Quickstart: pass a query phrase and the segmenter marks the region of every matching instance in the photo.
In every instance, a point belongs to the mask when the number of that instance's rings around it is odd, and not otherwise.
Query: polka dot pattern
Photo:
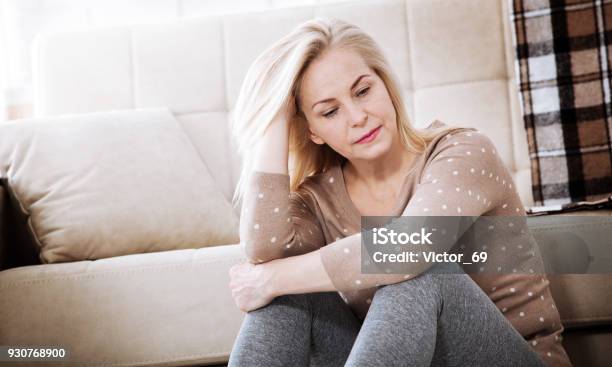
[[[246,195],[241,216],[240,240],[249,259],[255,263],[262,263],[278,257],[293,256],[319,250],[325,270],[344,301],[363,317],[368,308],[376,305],[372,301],[377,287],[408,280],[416,274],[394,274],[387,267],[382,274],[365,274],[361,272],[359,217],[349,211],[352,207],[344,188],[341,168],[335,168],[322,173],[305,182],[303,188],[293,193],[289,193],[289,176],[256,172]],[[446,135],[427,156],[421,172],[416,172],[413,190],[401,215],[410,216],[429,215],[442,216],[525,215],[517,193],[513,188],[511,175],[497,154],[492,141],[482,133],[468,130],[460,130]],[[498,278],[490,283],[477,283],[490,294],[497,294],[500,298],[495,304],[519,332],[526,332],[536,325],[542,330],[554,330],[553,324],[561,325],[559,316],[549,291],[547,282],[534,282],[536,269],[541,273],[535,262],[526,267],[499,264],[476,267],[476,271],[500,274]],[[503,233],[517,233],[521,226],[510,221],[506,226],[496,223],[483,228],[492,240],[478,243],[482,252],[497,249],[499,253],[529,252],[531,248],[499,236]],[[535,348],[549,348],[551,355],[555,353],[550,344],[535,340],[530,344]]]

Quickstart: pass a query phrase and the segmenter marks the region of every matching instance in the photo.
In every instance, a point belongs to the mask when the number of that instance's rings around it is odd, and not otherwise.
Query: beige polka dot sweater
[[[337,290],[358,317],[364,319],[377,286],[405,281],[419,274],[415,271],[409,274],[361,274],[361,217],[346,189],[340,162],[324,172],[307,178],[295,192],[290,192],[289,175],[256,171],[252,175],[244,197],[240,228],[241,243],[249,260],[254,264],[319,250],[324,267]],[[509,171],[497,153],[491,140],[476,129],[457,127],[448,132],[438,134],[416,160],[412,169],[407,173],[401,191],[402,199],[389,216],[513,216],[524,219],[525,212]],[[490,249],[491,261],[487,261],[487,271],[481,274],[475,269],[467,272],[516,329],[549,366],[572,366],[561,344],[562,326],[536,246],[523,220],[512,227],[478,230],[469,229],[467,235],[477,239],[472,242]],[[442,122],[435,120],[429,128],[446,126]],[[515,249],[509,257],[507,249]]]

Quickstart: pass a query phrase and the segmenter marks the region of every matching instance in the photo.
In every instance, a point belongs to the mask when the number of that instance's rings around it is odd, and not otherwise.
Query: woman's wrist
[[[277,259],[265,263],[260,265],[264,270],[264,288],[267,295],[271,297],[277,297],[284,294],[282,290],[282,275],[283,271],[281,270],[282,266],[282,259]]]
[[[265,266],[266,280],[265,284],[266,291],[269,296],[276,297],[288,294],[299,294],[315,292],[327,292],[336,290],[322,263],[319,249],[305,254],[277,259],[270,261],[259,266]]]
[[[258,143],[256,150],[256,158],[254,164],[254,169],[258,171],[267,172],[288,174],[288,127],[286,122],[280,121],[274,121],[266,130]]]

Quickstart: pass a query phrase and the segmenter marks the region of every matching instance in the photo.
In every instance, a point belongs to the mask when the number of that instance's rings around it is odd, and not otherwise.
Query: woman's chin
[[[355,158],[363,160],[370,160],[374,161],[375,160],[380,159],[386,156],[390,150],[390,144],[384,144],[381,142],[378,144],[372,144],[362,148]]]

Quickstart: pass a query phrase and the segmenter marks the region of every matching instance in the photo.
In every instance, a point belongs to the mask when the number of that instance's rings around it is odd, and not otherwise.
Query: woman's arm
[[[281,112],[265,131],[256,148],[253,171],[248,181],[243,200],[240,223],[240,237],[247,259],[254,264],[261,264],[272,260],[301,254],[316,250],[325,244],[323,233],[316,217],[310,208],[310,198],[306,192],[290,193],[290,178],[288,174],[288,124],[289,114]]]
[[[287,117],[283,115],[271,122],[265,131],[259,144],[254,162],[254,170],[257,171],[273,173],[288,174],[288,129]]]
[[[479,133],[464,132],[451,139],[445,140],[429,167],[425,170],[423,179],[402,215],[407,216],[470,216],[477,217],[499,204],[506,190],[510,189],[511,177],[500,158],[495,155],[494,146],[490,140]],[[415,264],[410,274],[361,274],[361,232],[341,239],[308,254],[276,261],[267,271],[282,274],[283,278],[271,276],[271,290],[275,295],[337,290],[343,292],[348,292],[403,281],[416,276],[432,265],[424,262]],[[459,239],[462,233],[457,233]]]
[[[455,217],[448,219],[452,227],[456,229],[456,238],[445,236],[442,242],[435,242],[437,253],[449,250],[469,227],[460,224],[471,218],[477,218],[494,208],[502,204],[510,216],[516,208],[508,206],[505,201],[513,188],[511,175],[496,151],[494,145],[490,139],[479,132],[471,131],[460,131],[440,140],[423,172],[423,176],[415,189],[412,197],[401,215],[405,217]],[[434,264],[430,262],[424,261],[401,264],[406,274],[370,274],[361,272],[361,238],[350,241],[347,238],[327,245],[319,251],[324,265],[335,286],[339,291],[347,293],[380,285],[392,284],[416,277]],[[401,231],[420,230],[421,225],[411,221],[402,226]],[[422,251],[422,245],[402,245],[402,250],[411,251]]]
[[[288,124],[282,119],[276,119],[266,130],[260,143],[254,163],[254,170],[245,194],[241,215],[240,228],[240,238],[249,262],[236,265],[230,269],[230,289],[237,305],[241,310],[248,312],[266,305],[277,295],[333,290],[333,285],[324,269],[317,249],[326,243],[316,217],[299,193],[290,193],[290,178],[288,174]]]
[[[274,260],[261,265],[270,275],[269,292],[272,297],[288,294],[299,294],[317,292],[327,292],[336,291],[336,289],[324,268],[319,252],[321,250],[316,250],[302,255]]]
[[[334,291],[335,289],[322,264],[318,250],[302,255],[274,260],[262,264],[256,265],[246,262],[232,266],[229,271],[230,277],[229,287],[236,304],[241,311],[248,312],[260,308],[269,304],[275,297],[288,294],[298,294],[316,292]]]

